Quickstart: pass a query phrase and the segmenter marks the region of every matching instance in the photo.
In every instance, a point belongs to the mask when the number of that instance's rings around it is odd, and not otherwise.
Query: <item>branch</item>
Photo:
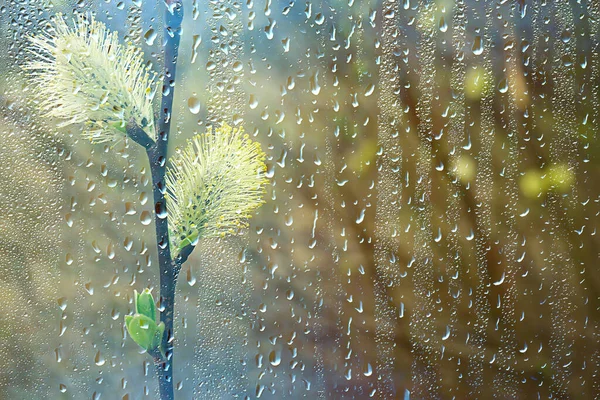
[[[191,244],[184,247],[176,258],[175,261],[179,269],[185,263],[190,255],[193,251],[195,247],[195,245],[191,245]]]
[[[158,364],[156,368],[158,379],[160,396],[161,400],[174,400],[173,381],[173,340],[174,336],[173,327],[175,296],[175,292],[178,270],[177,264],[172,260],[169,243],[168,222],[165,194],[165,176],[168,151],[168,140],[170,129],[177,61],[183,15],[183,6],[181,0],[165,0],[166,9],[164,20],[164,68],[162,94],[157,140],[155,144],[146,148],[151,168],[153,183],[153,192],[155,204],[155,219],[160,275],[160,300],[162,311],[160,315],[161,322],[165,323],[165,330],[160,346],[165,353],[166,359]]]
[[[126,127],[126,132],[129,138],[146,149],[150,149],[155,143],[153,139],[132,119],[129,122]]]
[[[167,361],[164,355],[161,351],[159,347],[156,348],[147,352],[152,358],[156,366],[166,362]]]
[[[183,5],[181,0],[166,0],[165,4],[166,8],[164,20],[164,69],[163,78],[162,97],[160,113],[158,142],[161,153],[165,155],[167,154],[168,137],[170,129],[171,115],[174,93],[178,53],[181,31],[181,25],[183,17]]]

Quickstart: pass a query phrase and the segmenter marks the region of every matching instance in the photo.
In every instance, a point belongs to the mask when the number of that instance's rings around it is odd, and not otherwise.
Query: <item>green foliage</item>
[[[137,313],[144,315],[151,319],[151,320],[156,321],[156,309],[153,297],[149,289],[144,289],[144,291],[140,294],[134,291],[135,295],[135,308]]]
[[[127,330],[132,339],[141,347],[148,351],[154,350],[160,346],[161,340],[166,326],[161,322],[157,324],[158,321],[156,313],[156,309],[154,300],[150,290],[146,289],[140,294],[134,291],[135,315],[131,315],[125,316],[125,322]]]

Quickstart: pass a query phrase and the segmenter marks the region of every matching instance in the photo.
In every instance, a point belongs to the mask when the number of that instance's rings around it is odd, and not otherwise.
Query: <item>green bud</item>
[[[122,121],[118,121],[111,124],[109,125],[113,128],[125,134],[126,134],[126,127],[123,123]]]
[[[162,322],[160,322],[157,327],[157,328],[154,339],[154,343],[153,343],[155,348],[160,346],[161,344],[162,338],[164,334],[165,328],[165,324]]]
[[[147,316],[140,314],[136,314],[132,316],[126,316],[125,319],[126,326],[130,336],[138,345],[148,351],[152,350],[159,347],[165,328],[164,323],[157,324]]]
[[[196,231],[189,235],[183,239],[179,245],[177,251],[178,253],[182,250],[189,245],[194,245],[194,246],[198,243],[199,235],[197,231]]]
[[[164,323],[157,324],[158,321],[155,303],[152,295],[150,289],[145,289],[141,294],[134,290],[134,315],[129,315],[125,316],[125,322],[127,330],[132,339],[141,347],[148,351],[154,350],[160,346],[165,329]]]
[[[146,316],[155,322],[157,321],[156,316],[156,309],[154,300],[150,290],[149,289],[145,289],[140,295],[135,290],[135,312],[142,315]]]

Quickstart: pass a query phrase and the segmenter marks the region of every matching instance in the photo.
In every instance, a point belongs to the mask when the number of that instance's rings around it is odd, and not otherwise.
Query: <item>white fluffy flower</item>
[[[32,88],[41,108],[46,116],[61,120],[59,126],[84,123],[85,127],[83,135],[94,142],[105,142],[123,139],[125,135],[125,128],[130,121],[134,122],[146,132],[150,137],[155,138],[154,122],[152,102],[155,91],[154,74],[145,66],[142,52],[135,47],[120,45],[117,32],[110,32],[103,23],[96,21],[93,17],[77,16],[73,27],[69,27],[64,17],[59,15],[53,19],[53,27],[49,32],[31,37],[29,51],[31,57],[24,67],[31,75]]]
[[[257,142],[253,142],[241,128],[233,128],[224,123],[221,127],[193,137],[185,149],[174,157],[166,175],[167,205],[172,252],[174,257],[187,245],[196,243],[199,238],[219,237],[234,233],[240,228],[246,226],[253,210],[263,203],[266,179],[265,155]]]

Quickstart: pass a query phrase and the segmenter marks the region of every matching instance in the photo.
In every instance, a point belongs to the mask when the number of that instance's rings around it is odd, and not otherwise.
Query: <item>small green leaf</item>
[[[123,133],[126,133],[126,126],[122,123],[124,122],[119,121],[111,124],[112,127]]]
[[[134,290],[134,310],[137,314],[138,305],[138,301],[140,294],[136,291],[138,290]]]
[[[125,318],[126,329],[127,328],[129,331],[129,326],[133,318],[134,317],[130,315],[126,315]]]
[[[178,247],[178,252],[179,252],[189,245],[193,245],[194,246],[198,243],[198,239],[199,235],[198,231],[193,232],[193,233],[182,240]]]
[[[135,314],[134,316],[129,316],[132,318],[126,318],[126,325],[130,336],[139,346],[147,350],[155,349],[155,336],[158,328],[154,320],[151,319],[147,316],[139,314]]]
[[[137,297],[135,307],[136,305],[136,313],[144,315],[150,318],[156,322],[156,309],[153,297],[149,289],[145,289],[140,295],[136,293]]]
[[[165,329],[165,325],[162,321],[157,327],[154,338],[153,347],[154,348],[158,347],[160,346]]]

